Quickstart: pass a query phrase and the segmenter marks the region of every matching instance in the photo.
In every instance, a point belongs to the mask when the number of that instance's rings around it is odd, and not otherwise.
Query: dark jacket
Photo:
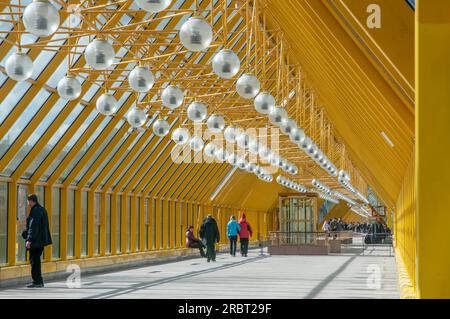
[[[194,244],[199,242],[200,240],[196,238],[195,239],[194,233],[188,230],[186,233],[186,247],[188,248],[192,246]]]
[[[27,218],[26,229],[25,233],[26,237],[26,240],[31,242],[31,248],[39,248],[47,246],[52,244],[52,242],[47,212],[43,206],[36,204],[31,208],[30,214]]]
[[[212,217],[209,217],[204,220],[200,228],[199,234],[202,239],[206,241],[206,244],[211,244],[217,242],[217,244],[220,240],[220,236],[219,231],[216,220]]]

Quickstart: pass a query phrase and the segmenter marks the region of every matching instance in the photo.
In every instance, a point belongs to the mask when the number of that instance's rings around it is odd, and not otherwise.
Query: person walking
[[[199,239],[195,238],[194,233],[194,228],[193,226],[189,226],[186,233],[186,247],[189,248],[198,248],[200,252],[201,257],[206,257],[206,255],[203,250],[204,246],[203,242]]]
[[[241,254],[243,257],[247,257],[248,251],[249,239],[252,235],[252,229],[249,223],[247,222],[245,214],[242,214],[242,216],[239,221],[240,229],[239,234],[241,246],[240,248]]]
[[[200,238],[205,242],[206,248],[206,252],[207,262],[213,261],[214,263],[216,260],[215,242],[219,243],[220,239],[220,235],[216,220],[209,214],[202,224],[200,228]]]
[[[325,238],[327,241],[330,233],[330,224],[326,219],[323,224],[322,229],[325,233]]]
[[[230,220],[227,225],[227,234],[230,241],[230,253],[231,257],[236,255],[237,237],[240,230],[240,226],[239,224],[236,220],[235,215],[231,216]]]
[[[32,283],[26,287],[30,288],[39,288],[44,287],[44,284],[41,271],[41,256],[45,247],[52,244],[47,211],[38,203],[38,199],[35,194],[31,194],[27,197],[28,205],[30,208],[30,213],[26,221],[26,230],[21,234],[26,241],[26,248],[29,252],[31,268]]]

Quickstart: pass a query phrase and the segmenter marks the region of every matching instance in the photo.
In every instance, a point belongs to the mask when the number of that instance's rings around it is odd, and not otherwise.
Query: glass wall
[[[52,247],[52,258],[60,258],[60,215],[61,211],[60,206],[60,188],[52,188],[52,212],[51,225]]]
[[[105,253],[107,254],[111,253],[111,195],[107,193],[106,198],[106,215],[105,234],[106,238]]]
[[[99,241],[100,239],[99,232],[100,234],[100,216],[101,198],[101,194],[99,193],[95,193],[94,196],[94,255],[98,255],[100,253],[99,249],[100,245]]]
[[[7,261],[7,237],[8,215],[7,213],[8,209],[7,204],[8,206],[8,188],[7,183],[0,182],[0,187],[0,264],[5,264]]]
[[[87,241],[88,231],[87,233],[88,226],[87,228],[88,222],[88,194],[86,191],[82,191],[82,201],[81,205],[82,221],[82,226],[81,243],[82,241],[81,250],[81,256],[87,256]]]
[[[310,233],[314,231],[314,220],[313,199],[301,197],[289,197],[280,199],[280,204],[281,208],[280,213],[280,231],[287,233],[286,237],[286,244],[295,240],[295,243],[310,243],[315,238]],[[295,236],[288,235],[291,233],[296,233]],[[301,234],[298,237],[297,234]]]
[[[16,227],[16,262],[22,262],[26,261],[26,251],[25,242],[21,234],[26,228],[26,219],[28,215],[27,199],[28,191],[27,186],[19,185],[17,189],[17,204]]]
[[[118,195],[117,198],[116,220],[116,252],[119,253],[121,252],[121,200],[122,200],[120,195]]]
[[[71,189],[68,189],[67,192],[67,256],[69,257],[73,257],[74,255],[74,244],[75,222],[75,190]]]

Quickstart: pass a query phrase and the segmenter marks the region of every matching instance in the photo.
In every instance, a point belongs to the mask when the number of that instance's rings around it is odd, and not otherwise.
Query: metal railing
[[[348,240],[352,238],[352,231],[330,232],[285,232],[278,231],[274,232],[269,232],[269,243],[271,246],[292,245],[326,245],[328,240]]]

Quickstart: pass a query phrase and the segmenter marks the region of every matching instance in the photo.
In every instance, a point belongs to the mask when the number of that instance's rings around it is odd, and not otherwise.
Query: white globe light
[[[87,64],[94,69],[106,69],[110,67],[114,61],[115,53],[113,46],[106,40],[100,39],[95,39],[94,41],[88,44],[84,53]]]
[[[275,107],[271,109],[269,113],[269,120],[273,125],[280,126],[283,122],[284,120],[288,118],[288,115],[285,109],[280,107]]]
[[[183,128],[177,128],[172,132],[172,136],[171,137],[174,142],[179,145],[184,145],[189,141],[190,137],[189,131],[187,129]]]
[[[103,94],[97,99],[96,106],[97,111],[102,114],[108,116],[113,115],[118,109],[117,101],[112,94],[106,93],[104,94]]]
[[[230,79],[234,77],[238,73],[240,69],[240,61],[238,56],[232,51],[227,49],[223,49],[217,54],[215,56],[212,62],[213,71],[218,77],[226,79]]]
[[[271,153],[269,157],[269,161],[272,166],[278,166],[278,165],[280,158],[277,154],[273,153]]]
[[[129,84],[132,89],[136,92],[144,93],[149,91],[153,87],[155,82],[155,78],[153,74],[148,67],[144,66],[136,66],[130,73],[128,79]]]
[[[293,143],[298,144],[302,142],[302,141],[305,137],[304,131],[302,129],[298,128],[294,128],[291,133],[290,135],[290,139]]]
[[[60,21],[60,16],[58,10],[47,0],[35,0],[25,8],[23,15],[23,21],[26,31],[38,37],[46,37],[54,33],[58,29]]]
[[[136,0],[137,5],[144,10],[148,12],[155,13],[165,10],[171,4],[171,0]]]
[[[222,131],[225,127],[225,121],[223,117],[219,115],[212,115],[208,118],[207,122],[207,126],[209,130],[215,133],[218,133]]]
[[[225,162],[227,159],[228,158],[228,154],[224,149],[220,148],[216,150],[215,155],[215,156],[219,162]]]
[[[61,98],[68,100],[74,100],[78,98],[80,96],[81,92],[81,85],[79,81],[74,77],[70,76],[65,76],[58,82],[57,87],[58,94],[59,94]]]
[[[133,128],[137,128],[140,127],[144,125],[147,117],[146,118],[146,114],[144,110],[139,108],[133,108],[128,112],[127,116],[127,120],[129,123]]]
[[[276,101],[275,99],[270,93],[266,92],[260,92],[256,97],[254,101],[254,105],[257,112],[264,115],[269,114],[270,110],[276,106]]]
[[[248,163],[247,162],[244,158],[239,158],[237,161],[236,165],[237,165],[239,169],[244,170],[248,169],[247,168]]]
[[[250,173],[254,173],[256,170],[256,164],[252,163],[249,163],[247,166],[247,171]]]
[[[239,134],[236,138],[236,140],[238,147],[245,150],[249,148],[250,141],[250,137],[245,133],[241,133],[243,134]]]
[[[228,155],[227,161],[229,164],[234,166],[237,165],[238,159],[239,159],[237,155],[233,153],[232,153]]]
[[[240,129],[236,127],[232,126],[228,126],[224,131],[224,137],[227,142],[231,143],[235,143],[238,135],[241,134]]]
[[[194,151],[197,152],[201,151],[202,150],[204,146],[204,142],[203,141],[200,137],[196,136],[195,136],[193,137],[192,137],[189,143],[190,148]]]
[[[276,178],[276,182],[279,184],[283,184],[284,182],[284,177],[280,175]]]
[[[291,119],[287,118],[284,118],[281,124],[281,130],[284,134],[289,135],[293,132],[293,130],[297,128],[297,125],[295,121]]]
[[[306,137],[300,142],[300,148],[306,152],[312,145],[312,141],[308,136],[304,136]]]
[[[204,155],[211,158],[215,156],[215,153],[217,149],[217,146],[213,143],[209,143],[205,146],[204,151]]]
[[[263,160],[267,162],[268,162],[269,158],[269,157],[271,153],[270,149],[265,146],[261,146],[259,149],[259,155],[261,158]]]
[[[172,85],[171,85],[164,89],[164,90],[162,94],[162,104],[166,107],[172,110],[173,110],[179,107],[183,104],[184,100],[184,94],[180,88],[176,86]]]
[[[298,169],[295,165],[291,165],[291,167],[289,169],[289,173],[292,175],[297,175],[298,173]]]
[[[307,150],[308,155],[311,155],[309,156],[314,157],[317,152],[318,152],[318,148],[316,144],[312,143],[311,147]]]
[[[258,79],[252,74],[246,73],[241,76],[238,80],[236,86],[237,91],[240,96],[246,99],[251,99],[256,97],[260,90],[260,83]]]
[[[208,48],[212,41],[213,33],[212,28],[203,18],[199,17],[192,17],[182,25],[179,34],[181,43],[190,51],[197,52],[202,51]]]
[[[153,131],[156,136],[163,137],[167,135],[169,133],[170,127],[167,121],[159,119],[160,120],[155,121],[155,122],[153,125]]]
[[[198,102],[192,102],[189,106],[187,110],[187,115],[190,120],[196,123],[197,123],[201,122],[205,120],[207,116],[207,107],[204,103]]]
[[[259,147],[260,149],[259,141],[255,139],[251,139],[249,145],[249,152],[256,155],[257,154],[259,153]]]
[[[5,70],[8,76],[12,79],[16,81],[22,81],[30,78],[33,72],[33,62],[29,56],[24,53],[20,52],[16,52],[11,55],[7,60],[5,64]]]

